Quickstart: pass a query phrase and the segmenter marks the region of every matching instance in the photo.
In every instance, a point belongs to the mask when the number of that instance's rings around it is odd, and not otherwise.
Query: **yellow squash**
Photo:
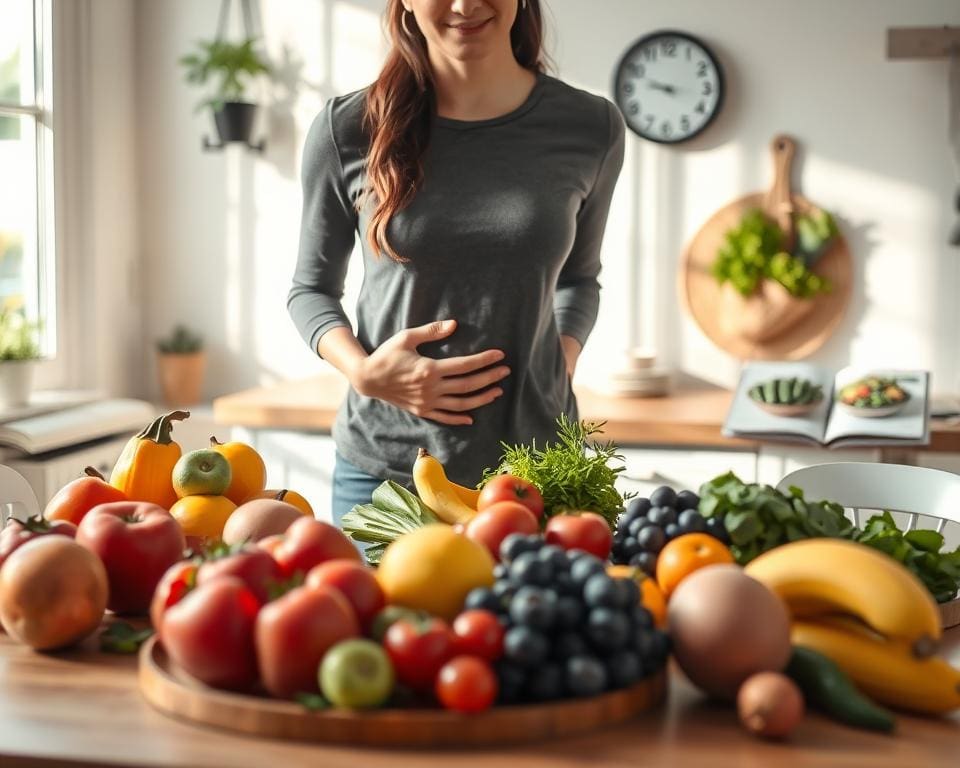
[[[111,474],[110,484],[122,491],[132,500],[152,502],[169,510],[178,499],[172,483],[172,471],[181,455],[181,447],[171,439],[172,422],[190,417],[187,411],[174,411],[161,416],[128,441]]]

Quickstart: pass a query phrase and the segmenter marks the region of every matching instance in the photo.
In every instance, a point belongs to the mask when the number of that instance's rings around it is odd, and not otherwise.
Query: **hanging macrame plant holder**
[[[218,141],[213,143],[207,136],[203,136],[203,149],[209,151],[221,151],[228,143],[239,143],[254,151],[262,153],[265,149],[265,140],[261,139],[255,143],[251,141],[253,126],[257,111],[257,104],[244,101],[225,101],[213,110],[214,121],[217,129]],[[233,0],[221,0],[216,37],[217,42],[223,41]],[[250,0],[240,0],[245,38],[250,39],[253,35],[253,21]]]

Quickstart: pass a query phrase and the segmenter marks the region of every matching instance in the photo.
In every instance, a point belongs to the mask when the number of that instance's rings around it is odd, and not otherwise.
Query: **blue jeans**
[[[357,504],[367,504],[371,502],[372,493],[383,481],[379,478],[375,477],[364,472],[346,460],[337,451],[332,481],[332,498],[331,511],[333,523],[342,528],[343,517]]]

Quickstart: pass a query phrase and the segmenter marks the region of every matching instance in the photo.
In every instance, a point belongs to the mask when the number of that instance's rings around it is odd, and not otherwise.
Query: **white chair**
[[[931,526],[944,535],[948,525],[960,527],[960,475],[940,470],[915,466],[877,463],[839,462],[811,466],[796,470],[785,476],[777,485],[777,489],[787,493],[790,486],[800,487],[806,500],[827,500],[835,502],[851,510],[855,525],[861,526],[861,510],[886,511],[907,515],[907,531],[916,528],[920,516],[934,518]]]
[[[9,517],[17,517],[22,520],[40,513],[39,503],[33,489],[25,478],[9,466],[0,464],[0,528],[4,527]],[[16,514],[17,507],[21,507],[20,514]]]

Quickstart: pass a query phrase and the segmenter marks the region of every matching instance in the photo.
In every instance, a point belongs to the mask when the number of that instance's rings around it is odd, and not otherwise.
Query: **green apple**
[[[173,486],[179,498],[196,495],[222,495],[230,485],[232,473],[228,460],[220,453],[211,449],[199,449],[185,454],[177,461],[172,473]]]
[[[367,639],[349,639],[336,644],[324,656],[319,669],[318,679],[323,696],[334,706],[355,709],[379,708],[389,697],[394,687],[394,673],[392,665],[384,649],[376,643]]]

